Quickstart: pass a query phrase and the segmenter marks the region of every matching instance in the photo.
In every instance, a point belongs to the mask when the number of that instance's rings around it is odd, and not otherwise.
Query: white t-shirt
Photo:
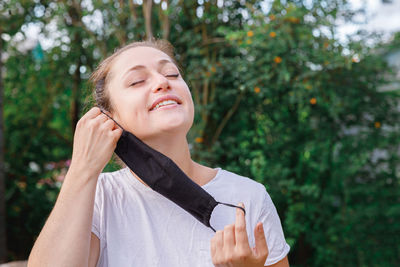
[[[210,240],[214,236],[214,232],[174,203],[145,185],[135,178],[127,167],[118,171],[109,173],[102,173],[99,177],[96,192],[92,227],[92,231],[100,240],[100,253],[97,267],[151,267],[155,266],[172,267],[213,267],[210,250]],[[285,240],[280,220],[273,202],[262,184],[250,179],[217,167],[217,175],[209,182],[202,187],[218,201],[236,205],[240,202],[244,203],[246,211],[246,225],[250,246],[254,248],[254,228],[259,221],[263,222],[269,253],[265,265],[272,265],[285,257],[290,249]],[[234,223],[236,209],[219,204],[213,211],[210,223],[217,230],[222,229],[225,225]]]

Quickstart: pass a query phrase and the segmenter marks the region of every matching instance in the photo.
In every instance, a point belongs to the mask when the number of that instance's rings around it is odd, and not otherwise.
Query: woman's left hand
[[[217,267],[259,267],[263,266],[268,256],[268,249],[262,223],[260,221],[256,226],[254,231],[255,241],[255,248],[250,248],[247,235],[245,217],[244,213],[241,209],[237,208],[236,213],[236,219],[235,224],[225,226],[223,231],[221,230],[217,231],[213,238],[211,240],[211,255],[213,264]],[[245,207],[241,203],[240,206]]]

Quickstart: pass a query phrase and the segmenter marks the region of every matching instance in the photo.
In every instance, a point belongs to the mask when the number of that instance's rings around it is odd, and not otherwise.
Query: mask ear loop
[[[217,201],[218,204],[226,205],[227,206],[241,209],[244,213],[245,216],[246,214],[246,212],[244,208],[242,207],[227,203],[219,202]],[[217,231],[210,225],[210,228],[215,232]]]
[[[245,216],[246,214],[246,212],[244,208],[242,207],[227,203],[219,202],[217,201],[218,204],[220,204],[228,206],[237,208],[241,209],[244,213]]]
[[[101,112],[107,116],[109,118],[115,122],[121,129],[125,131],[125,129],[117,122],[111,117],[107,114],[99,107]]]

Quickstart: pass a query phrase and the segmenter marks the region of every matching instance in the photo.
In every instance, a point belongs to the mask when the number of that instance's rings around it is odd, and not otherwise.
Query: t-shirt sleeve
[[[268,246],[269,252],[268,256],[264,265],[266,266],[274,264],[278,262],[284,258],[288,254],[290,247],[286,242],[283,231],[280,219],[276,209],[268,193],[265,191],[264,199],[262,208],[259,220],[263,223],[264,231]]]
[[[102,195],[102,189],[100,185],[101,185],[102,174],[101,174],[98,179],[95,196],[93,214],[92,223],[92,227],[91,231],[100,239],[101,239],[101,233],[100,229],[101,225],[101,216],[102,216],[101,212],[102,202],[103,202]]]

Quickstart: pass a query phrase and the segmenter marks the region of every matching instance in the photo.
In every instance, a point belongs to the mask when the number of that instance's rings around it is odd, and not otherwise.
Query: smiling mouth
[[[150,111],[152,111],[157,110],[157,109],[165,106],[174,105],[179,105],[179,103],[174,100],[167,100],[163,101],[157,104],[154,108],[150,109]]]

